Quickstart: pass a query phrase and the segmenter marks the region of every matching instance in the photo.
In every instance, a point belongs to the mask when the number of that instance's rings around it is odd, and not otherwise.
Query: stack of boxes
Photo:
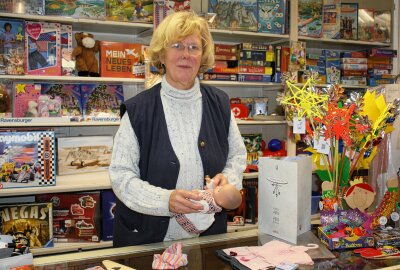
[[[209,80],[236,81],[237,81],[238,65],[238,47],[236,44],[230,45],[232,44],[215,44],[214,50],[215,52],[215,67],[211,69],[204,73],[202,79]]]
[[[238,80],[241,81],[267,82],[271,82],[274,70],[273,66],[274,66],[275,57],[274,48],[270,45],[261,44],[245,43],[241,43],[239,46],[240,50],[238,68]]]
[[[381,84],[391,84],[395,83],[395,76],[390,74],[393,67],[392,62],[392,58],[397,57],[397,51],[388,49],[371,49],[368,53],[368,63],[367,61],[368,69],[368,86],[375,86]]]
[[[367,63],[366,52],[362,51],[360,52],[342,52],[341,57],[341,73],[342,71],[341,84],[349,86],[367,86]]]

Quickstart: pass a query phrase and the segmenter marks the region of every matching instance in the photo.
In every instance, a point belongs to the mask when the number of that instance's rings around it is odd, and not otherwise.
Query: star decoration
[[[364,126],[360,125],[357,120],[351,118],[356,108],[356,104],[353,104],[348,107],[340,108],[334,103],[328,103],[328,112],[326,116],[322,119],[316,118],[316,122],[322,123],[325,127],[324,134],[325,139],[334,138],[337,140],[342,139],[349,147],[352,143],[351,136],[351,130],[360,130],[364,129]]]
[[[21,33],[17,33],[19,34],[16,34],[16,40],[19,41],[23,41],[23,37],[24,37]]]
[[[316,93],[311,90],[311,79],[308,79],[302,88],[300,88],[288,81],[286,83],[290,91],[287,95],[282,98],[281,104],[294,107],[297,112],[297,116],[301,118],[305,116],[309,118],[316,117],[322,118],[322,108],[326,107],[326,104],[328,100],[329,95],[320,94]]]
[[[17,92],[17,94],[21,94],[25,93],[25,86],[27,85],[23,84],[17,84],[16,88]]]

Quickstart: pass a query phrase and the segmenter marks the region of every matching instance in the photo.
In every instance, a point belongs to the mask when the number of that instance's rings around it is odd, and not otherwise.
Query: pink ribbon
[[[187,255],[182,253],[182,244],[183,243],[179,242],[173,244],[166,249],[162,254],[154,254],[154,257],[152,265],[152,269],[176,269],[182,266],[187,265],[188,261],[187,259]]]

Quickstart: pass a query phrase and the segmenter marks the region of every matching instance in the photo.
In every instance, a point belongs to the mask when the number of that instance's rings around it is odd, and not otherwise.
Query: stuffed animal
[[[0,113],[6,113],[11,112],[11,98],[7,91],[5,86],[2,84],[0,84]]]
[[[25,113],[25,117],[38,117],[38,112],[37,108],[38,106],[37,102],[36,102],[32,100],[31,99],[28,103],[28,109]]]
[[[100,49],[100,44],[98,40],[95,40],[93,35],[89,33],[79,32],[75,34],[75,37],[77,44],[72,53],[72,57],[76,59],[76,69],[78,72],[78,76],[84,76],[99,77],[98,62],[96,58],[96,54]]]

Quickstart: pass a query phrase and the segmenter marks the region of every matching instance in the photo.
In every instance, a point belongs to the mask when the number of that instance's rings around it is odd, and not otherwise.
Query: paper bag
[[[258,215],[259,231],[293,243],[297,245],[297,236],[309,230],[310,230],[311,210],[311,202],[312,164],[311,157],[307,156],[300,156],[296,157],[273,158],[269,157],[260,157],[259,164],[259,187],[258,204],[259,210]]]

